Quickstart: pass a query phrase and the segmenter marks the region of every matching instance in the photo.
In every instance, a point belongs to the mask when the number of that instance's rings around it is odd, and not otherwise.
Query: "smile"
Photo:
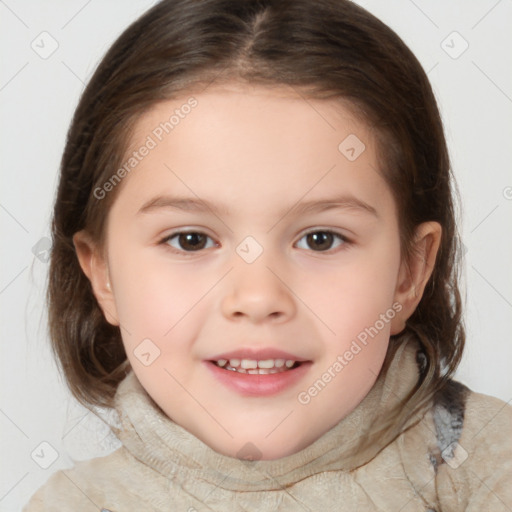
[[[300,363],[292,360],[278,359],[255,360],[249,359],[221,359],[213,362],[219,367],[229,371],[233,371],[244,374],[255,374],[264,375],[285,372],[298,366]]]
[[[240,359],[220,359],[220,360],[203,361],[216,380],[229,390],[243,396],[262,397],[274,395],[297,385],[306,375],[312,365],[312,361],[298,361],[283,359],[268,359],[262,360]]]

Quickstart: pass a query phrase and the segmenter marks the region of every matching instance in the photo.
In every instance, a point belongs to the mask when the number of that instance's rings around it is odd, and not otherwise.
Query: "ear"
[[[423,295],[424,290],[434,268],[436,258],[441,241],[442,231],[441,225],[437,222],[424,222],[418,226],[415,233],[414,244],[410,261],[402,261],[400,268],[394,297],[395,301],[402,305],[402,309],[395,316],[391,323],[391,335],[400,333],[405,327],[406,320],[413,314]]]
[[[74,234],[73,241],[80,266],[90,282],[96,299],[107,321],[113,325],[119,325],[117,310],[109,278],[108,265],[106,259],[96,246],[88,233],[83,230]]]

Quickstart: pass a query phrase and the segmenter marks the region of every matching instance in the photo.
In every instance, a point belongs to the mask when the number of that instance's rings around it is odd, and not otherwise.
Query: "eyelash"
[[[178,231],[164,237],[158,244],[166,245],[173,253],[184,255],[182,254],[190,255],[201,252],[205,248],[193,251],[180,250],[173,247],[168,244],[169,241],[182,235],[188,235],[193,234],[205,236],[210,239],[212,238],[202,232],[192,230],[188,231]],[[354,243],[341,233],[327,229],[314,229],[303,234],[299,241],[308,236],[314,234],[321,233],[333,235],[334,238],[337,238],[343,242],[338,248],[339,251],[348,246]],[[312,252],[331,254],[334,252],[331,248],[325,251],[314,251]]]

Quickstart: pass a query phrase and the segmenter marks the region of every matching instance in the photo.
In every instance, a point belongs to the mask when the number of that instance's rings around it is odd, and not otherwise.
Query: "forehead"
[[[294,88],[284,86],[272,88],[224,84],[209,87],[205,90],[188,94],[155,105],[139,119],[135,126],[125,160],[142,148],[151,146],[150,150],[144,150],[145,155],[132,163],[136,164],[123,184],[128,190],[132,204],[140,206],[147,201],[149,193],[177,191],[201,198],[229,197],[235,207],[237,200],[256,211],[264,196],[267,201],[282,202],[284,191],[292,200],[308,195],[307,199],[314,199],[315,192],[325,191],[341,183],[345,192],[355,194],[366,186],[373,189],[373,200],[379,203],[379,187],[385,185],[378,171],[378,160],[375,150],[375,142],[368,127],[355,116],[350,106],[338,100],[312,99]],[[368,193],[362,200],[371,203]]]
[[[298,142],[314,135],[336,140],[341,134],[339,129],[355,131],[367,143],[371,143],[368,127],[358,119],[356,106],[344,98],[320,99],[311,97],[305,90],[285,85],[267,86],[257,86],[235,82],[228,82],[200,88],[196,87],[172,99],[155,104],[136,123],[129,144],[131,150],[136,149],[141,140],[152,134],[157,143],[169,138],[180,139],[180,132],[194,130],[198,132],[210,133],[223,124],[224,132],[229,123],[234,130],[228,135],[233,138],[242,138],[249,143],[253,140],[258,143],[257,137],[265,137],[267,143],[273,139],[277,145],[284,145],[292,136]],[[272,137],[279,133],[277,140]]]

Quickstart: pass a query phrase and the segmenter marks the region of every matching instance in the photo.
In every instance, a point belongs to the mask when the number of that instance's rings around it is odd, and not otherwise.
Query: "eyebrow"
[[[332,197],[302,202],[286,207],[278,214],[283,217],[287,215],[293,211],[295,215],[327,211],[333,209],[340,209],[353,210],[373,215],[378,218],[380,217],[376,209],[369,204],[351,195],[341,195],[343,196]],[[213,203],[209,201],[196,198],[165,195],[159,195],[144,203],[136,215],[149,213],[164,209],[172,209],[193,212],[203,212],[210,211],[216,214],[230,215],[231,211],[226,205]]]

